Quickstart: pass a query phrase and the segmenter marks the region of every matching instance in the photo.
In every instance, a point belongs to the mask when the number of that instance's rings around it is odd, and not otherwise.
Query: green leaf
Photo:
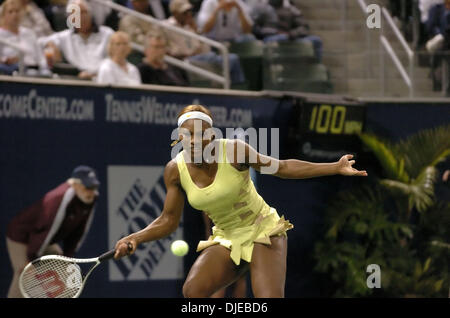
[[[336,222],[328,231],[326,235],[326,237],[336,238],[337,236],[338,229],[338,225]]]
[[[431,262],[431,258],[427,258],[427,261],[426,259],[423,269],[424,274],[426,272],[427,272],[430,266]]]
[[[442,279],[438,281],[434,284],[434,288],[435,292],[439,292],[441,289],[444,282],[444,280]]]
[[[368,228],[367,224],[362,222],[358,222],[357,224],[356,222],[355,228],[355,232],[359,234],[364,234],[366,233]]]
[[[450,125],[446,125],[431,129],[423,130],[399,142],[392,146],[394,153],[402,154],[402,158],[405,158],[405,170],[411,178],[417,177],[422,171],[423,167],[430,166],[434,166],[450,155]]]
[[[406,225],[402,225],[401,227],[400,225],[400,229],[404,235],[405,234],[408,238],[412,238],[413,237],[413,233],[411,229],[407,226]]]
[[[395,158],[400,157],[397,153],[395,153],[391,146],[388,142],[384,142],[380,139],[374,135],[364,133],[359,135],[359,136],[362,141],[375,155],[379,161],[383,168],[386,174],[389,179],[398,180],[404,182],[409,182],[409,177],[406,173],[402,167],[404,167],[404,163],[401,163],[402,159],[398,160]]]
[[[413,276],[415,280],[419,280],[419,279],[421,276],[423,272],[422,270],[422,266],[421,266],[420,262],[417,261],[415,265],[414,273]]]
[[[429,166],[425,167],[417,178],[407,183],[394,180],[384,179],[380,181],[380,183],[395,194],[408,197],[409,209],[416,208],[420,212],[426,211],[434,202],[434,182],[436,178],[437,171],[435,167]]]

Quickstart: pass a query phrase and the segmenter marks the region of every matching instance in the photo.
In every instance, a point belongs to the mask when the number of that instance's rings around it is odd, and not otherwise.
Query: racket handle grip
[[[105,260],[107,260],[113,258],[115,254],[115,249],[114,249],[105,253],[98,257],[98,260],[101,262]],[[134,247],[130,244],[132,243],[128,243],[128,252],[131,252],[133,248]]]
[[[107,260],[113,258],[115,253],[115,249],[113,249],[105,253],[98,257],[98,260],[101,262],[105,260]]]

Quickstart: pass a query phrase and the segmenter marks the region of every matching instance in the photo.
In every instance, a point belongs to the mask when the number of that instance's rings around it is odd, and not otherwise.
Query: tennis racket
[[[26,265],[20,276],[19,283],[20,290],[25,298],[78,298],[83,290],[87,279],[94,269],[102,262],[113,258],[116,250],[111,250],[97,257],[84,259],[73,258],[57,255],[47,255],[36,259]],[[129,242],[128,249],[130,252],[133,248]],[[90,267],[85,264],[93,264]]]

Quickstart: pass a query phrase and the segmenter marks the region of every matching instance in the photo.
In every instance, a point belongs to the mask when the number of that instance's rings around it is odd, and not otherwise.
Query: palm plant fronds
[[[442,248],[445,248],[449,250],[450,252],[450,244],[443,242],[435,240],[431,242],[431,245],[434,246]]]
[[[362,141],[375,155],[379,161],[383,168],[386,174],[387,178],[404,182],[409,182],[409,177],[404,168],[405,164],[404,159],[399,156],[395,151],[393,146],[387,141],[384,141],[380,138],[376,136],[371,134],[364,133],[359,135],[359,136]]]
[[[405,161],[405,169],[409,175],[413,178],[418,176],[426,166],[434,166],[436,165],[450,155],[450,125],[446,125],[440,127],[424,130],[417,133],[393,145],[392,151],[402,156]]]
[[[415,208],[420,212],[424,212],[428,208],[434,204],[434,183],[437,173],[436,167],[429,166],[424,169],[417,178],[408,183],[401,182],[394,180],[384,179],[379,182],[392,191],[402,195],[408,197],[408,212]]]

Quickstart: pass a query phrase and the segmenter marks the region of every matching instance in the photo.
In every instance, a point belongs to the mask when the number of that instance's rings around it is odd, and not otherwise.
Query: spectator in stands
[[[108,57],[100,65],[96,81],[99,83],[113,84],[118,85],[140,85],[141,83],[140,73],[136,66],[127,61],[127,57],[131,51],[129,37],[125,32],[118,31],[111,36],[108,45]]]
[[[248,6],[240,0],[203,0],[197,19],[200,33],[214,40],[222,42],[241,42],[255,40],[255,38],[251,32],[253,22],[250,16]]]
[[[142,63],[138,66],[141,76],[142,82],[146,84],[166,85],[183,86],[188,86],[189,84],[186,73],[181,70],[166,63],[164,59],[167,49],[167,40],[161,31],[156,33],[150,33],[146,39],[145,46],[145,56]]]
[[[88,4],[90,5],[91,11],[91,15],[96,24],[96,25],[100,26],[101,25],[105,25],[106,21],[113,11],[111,8],[105,5],[99,3],[95,1],[87,0]],[[112,0],[103,0],[101,1],[108,2],[112,2]]]
[[[254,22],[253,31],[257,38],[263,40],[264,42],[281,41],[307,41],[312,42],[314,49],[316,58],[321,62],[323,45],[321,39],[317,36],[309,34],[309,26],[305,21],[301,11],[292,5],[284,6],[283,4],[283,0],[269,0],[268,4],[262,3],[255,5],[252,15]]]
[[[23,62],[25,69],[27,75],[45,75],[47,76],[51,74],[48,68],[43,52],[38,44],[36,35],[32,30],[21,26],[21,19],[23,15],[23,8],[21,0],[5,0],[1,6],[0,11],[0,38],[21,47],[24,51]],[[8,45],[0,44],[0,73],[11,75],[18,70],[18,65],[20,58],[20,52]]]
[[[49,64],[53,64],[57,62],[61,62],[63,57],[73,66],[78,69],[78,78],[83,79],[92,79],[97,73],[100,63],[107,55],[107,46],[109,39],[113,32],[113,30],[105,26],[98,26],[92,18],[90,5],[84,0],[75,0],[70,3],[79,4],[81,16],[79,28],[75,27],[74,28],[58,32],[48,37],[40,39],[41,44],[46,46],[46,49],[53,53],[47,55]]]
[[[24,8],[24,15],[21,22],[21,26],[29,28],[33,30],[38,38],[43,36],[47,36],[53,33],[51,26],[44,13],[36,4],[33,0],[21,0],[22,4]]]
[[[394,22],[400,30],[404,33],[408,33],[410,32],[407,27],[410,23],[412,19],[413,14],[413,10],[415,3],[413,5],[413,0],[405,0],[401,1],[397,0],[389,0],[387,6],[393,18]]]
[[[168,0],[147,0],[152,12],[153,12],[152,16],[160,20],[166,19],[167,16],[169,16],[168,5],[166,2],[168,2]],[[121,1],[125,1],[127,7],[133,9],[133,3],[132,5],[133,0],[119,0]]]
[[[142,45],[144,45],[145,39],[148,32],[155,30],[155,26],[151,23],[140,18],[135,17],[131,15],[125,15],[120,21],[119,26],[119,30],[125,32],[130,36],[130,40],[135,43]],[[149,0],[131,0],[131,4],[133,9],[138,12],[153,17],[155,17],[153,10],[149,4]]]
[[[441,34],[444,36],[447,28],[448,22],[447,18],[450,14],[450,0],[446,0],[441,4],[437,4],[431,7],[428,15],[428,19],[426,23],[426,29],[429,40],[430,39],[439,34]]]
[[[50,23],[52,29],[56,32],[64,30],[68,27],[66,22],[67,16],[66,12],[67,0],[45,0],[44,3],[38,4],[43,10],[47,19]]]
[[[429,12],[432,7],[437,4],[442,4],[444,0],[419,0],[419,8],[421,15],[421,21],[423,24],[427,23],[429,15]]]
[[[426,24],[426,30],[428,37],[426,45],[427,50],[432,53],[431,60],[431,75],[433,82],[433,89],[437,90],[441,89],[442,70],[443,72],[442,63],[443,60],[450,64],[450,57],[442,53],[444,53],[450,49],[450,0],[445,0],[443,4],[437,4],[430,8],[428,20]],[[444,88],[450,94],[450,85]],[[450,73],[446,73],[447,78],[450,78]]]
[[[174,32],[167,31],[168,43],[168,54],[180,59],[187,59],[190,61],[204,62],[221,68],[223,61],[222,55],[219,55],[212,51],[210,47],[203,42]],[[192,14],[192,6],[188,0],[172,0],[170,3],[170,9],[172,16],[166,21],[171,25],[176,26],[193,33],[197,33],[197,27]],[[235,54],[229,54],[230,78],[232,83],[241,83],[245,82],[245,77],[241,67],[239,57]]]

